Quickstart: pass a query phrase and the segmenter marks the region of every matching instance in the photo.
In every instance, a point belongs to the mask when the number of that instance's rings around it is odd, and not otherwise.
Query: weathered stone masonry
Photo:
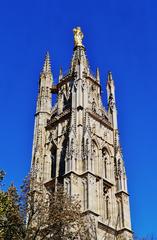
[[[32,171],[36,172],[36,180],[42,183],[44,188],[55,187],[58,181],[62,182],[67,192],[72,195],[77,194],[81,201],[82,205],[82,211],[94,217],[96,222],[96,232],[98,240],[105,239],[132,239],[132,235],[130,218],[129,199],[126,174],[119,138],[117,120],[117,113],[115,97],[115,87],[111,72],[108,73],[107,82],[107,87],[108,109],[104,108],[101,98],[101,91],[99,71],[98,68],[94,77],[91,73],[86,55],[85,48],[82,43],[83,35],[80,28],[74,29],[74,39],[75,45],[73,55],[69,71],[65,76],[60,69],[59,80],[57,86],[53,82],[53,77],[51,72],[50,59],[49,54],[47,53],[43,69],[40,75],[39,88],[35,118],[32,164]],[[52,94],[57,94],[57,100],[55,104],[52,104]]]

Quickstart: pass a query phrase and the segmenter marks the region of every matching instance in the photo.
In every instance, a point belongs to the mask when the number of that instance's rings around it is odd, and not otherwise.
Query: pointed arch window
[[[121,227],[121,212],[120,203],[121,202],[117,201],[117,208],[118,212],[117,219],[117,226]]]
[[[120,191],[122,188],[122,174],[121,163],[121,159],[118,159],[118,190]]]
[[[83,166],[83,171],[86,171],[87,169],[89,157],[89,142],[88,137],[85,142],[85,146],[84,151],[85,149],[84,153]]]
[[[96,164],[98,163],[97,159],[98,161],[98,148],[96,143],[93,139],[92,141],[92,145],[91,146],[92,150],[91,155],[91,162],[90,167],[92,172],[96,171]]]
[[[94,157],[92,157],[91,160],[91,171],[93,171],[94,167],[93,169],[93,165],[94,159],[93,161]]]
[[[75,158],[75,171],[77,171],[77,158]]]
[[[105,156],[104,163],[104,177],[107,178],[107,158]]]
[[[70,158],[68,156],[67,161],[67,166],[66,167],[68,173],[70,170]]]
[[[102,150],[102,154],[103,166],[103,177],[105,178],[109,178],[110,176],[110,168],[109,165],[110,167],[109,160],[109,154],[107,150],[105,149],[107,148],[103,148]]]
[[[74,153],[74,140],[73,137],[70,141],[68,148],[68,155],[66,163],[67,164],[66,167],[67,172],[71,170],[72,166],[72,164]],[[75,162],[76,164],[76,161]]]
[[[87,180],[85,180],[87,179],[83,180],[82,185],[83,183],[83,210],[86,210],[88,207],[88,197],[87,184]]]
[[[105,203],[106,207],[105,205],[106,209],[106,219],[109,219],[109,196],[106,196]]]
[[[53,145],[51,151],[51,178],[54,178],[56,175],[56,161],[57,149],[55,145]]]
[[[124,224],[123,223],[123,219],[122,206],[122,201],[123,200],[119,199],[117,201],[117,209],[118,213],[117,220],[117,226],[119,226],[121,228]]]

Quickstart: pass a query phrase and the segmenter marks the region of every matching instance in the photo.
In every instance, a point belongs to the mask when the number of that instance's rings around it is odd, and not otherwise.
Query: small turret
[[[45,127],[47,123],[47,121],[50,117],[51,110],[52,106],[52,94],[51,92],[53,80],[51,70],[50,57],[48,52],[47,51],[46,55],[43,68],[39,79],[39,86],[37,104],[36,112],[35,117],[34,138],[33,144],[32,159],[32,172],[36,173],[35,178],[40,182],[44,180],[46,174],[44,175],[42,174],[43,170],[44,160],[44,155],[45,137],[46,135],[45,130],[46,132]]]
[[[51,66],[49,53],[47,51],[46,55],[42,72],[41,71],[39,82],[39,90],[38,97],[37,108],[37,112],[35,113],[44,112],[50,114],[51,109],[51,105],[52,99],[51,90],[53,82],[53,77],[51,71]]]

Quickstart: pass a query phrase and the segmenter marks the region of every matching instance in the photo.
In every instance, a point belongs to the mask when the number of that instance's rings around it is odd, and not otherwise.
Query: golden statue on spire
[[[78,46],[83,46],[82,41],[82,40],[84,36],[82,32],[80,27],[77,27],[73,29],[74,37],[74,43],[75,47]]]

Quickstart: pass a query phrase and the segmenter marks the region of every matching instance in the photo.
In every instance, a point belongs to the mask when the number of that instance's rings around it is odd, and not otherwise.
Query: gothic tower
[[[115,87],[111,72],[108,73],[107,82],[107,87],[108,109],[104,108],[101,98],[101,91],[99,70],[97,69],[95,76],[91,73],[86,54],[85,48],[82,43],[83,35],[80,28],[78,27],[74,29],[74,51],[69,71],[65,76],[60,69],[58,84],[54,85],[51,70],[49,53],[47,53],[43,69],[40,76],[39,85],[39,89],[35,119],[34,140],[33,145],[32,170],[36,172],[37,181],[43,183],[44,188],[55,187],[58,181],[62,182],[67,192],[72,195],[77,194],[81,201],[83,213],[91,215],[95,219],[96,227],[97,240],[108,239],[123,239],[128,240],[132,238],[129,203],[129,197],[127,189],[127,180],[123,158],[119,140],[116,103],[115,98]],[[52,103],[52,94],[58,95],[56,103]]]

